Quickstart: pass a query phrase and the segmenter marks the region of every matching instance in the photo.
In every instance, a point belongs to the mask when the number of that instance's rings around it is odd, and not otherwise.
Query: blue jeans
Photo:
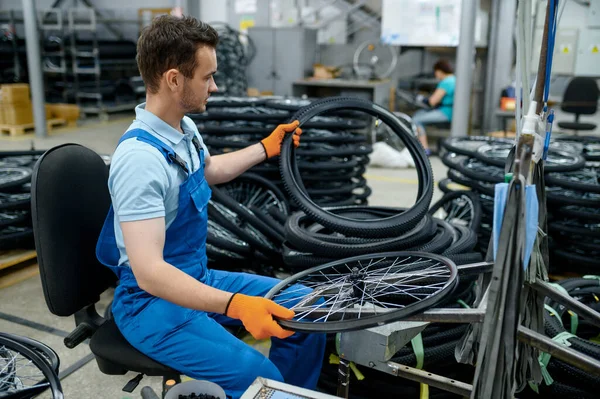
[[[419,131],[419,135],[425,135],[426,133],[424,125],[435,123],[450,122],[449,118],[442,111],[438,109],[432,110],[418,110],[412,117],[413,122],[417,125]]]

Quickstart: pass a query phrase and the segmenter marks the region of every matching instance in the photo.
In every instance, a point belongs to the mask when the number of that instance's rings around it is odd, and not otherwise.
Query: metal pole
[[[45,95],[41,65],[41,56],[37,26],[37,17],[34,0],[22,0],[23,10],[26,46],[30,88],[32,100],[35,129],[35,133],[37,137],[47,137],[47,132],[45,110]]]
[[[457,54],[456,77],[456,85],[454,98],[453,113],[451,136],[466,136],[469,127],[470,101],[472,84],[473,64],[473,59],[475,47],[475,31],[477,7],[479,2],[476,0],[463,0],[461,10],[460,32],[458,49]]]
[[[492,8],[490,12],[490,22],[491,26],[488,47],[488,56],[486,68],[486,77],[484,101],[484,110],[483,121],[484,133],[494,130],[498,130],[501,126],[498,120],[495,116],[495,112],[499,107],[501,93],[503,88],[507,86],[512,82],[511,73],[514,57],[514,48],[513,34],[516,16],[516,0],[492,0]]]

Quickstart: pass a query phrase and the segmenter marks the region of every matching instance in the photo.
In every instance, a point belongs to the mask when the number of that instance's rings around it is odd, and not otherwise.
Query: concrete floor
[[[33,143],[36,149],[47,149],[63,143],[80,143],[100,153],[112,154],[119,138],[133,119],[132,113],[104,123],[86,122],[83,126],[54,131],[48,138],[41,139],[30,136],[13,138],[0,136],[0,151],[29,149]],[[139,398],[142,385],[149,385],[159,392],[161,384],[161,377],[144,377],[139,387],[131,394],[122,391],[122,387],[136,374],[130,373],[124,376],[108,376],[100,373],[94,359],[61,381],[66,398],[93,398],[114,399]],[[74,318],[57,317],[50,313],[45,303],[39,276],[35,276],[9,287],[0,290],[0,313],[15,316],[46,325],[69,333],[74,327]],[[398,170],[375,168],[369,168],[366,174],[367,180],[373,191],[370,201],[370,205],[381,205],[407,207],[415,203],[417,188],[417,177],[414,169],[404,169]],[[61,372],[90,354],[89,346],[85,343],[72,350],[65,347],[61,336],[49,333],[0,318],[0,331],[23,335],[44,342],[55,350],[61,359]],[[446,168],[437,157],[432,157],[431,161],[436,182],[444,178],[446,174]],[[110,300],[112,294],[108,291],[103,296],[98,308],[102,312]],[[442,196],[436,185],[434,200]],[[52,398],[49,393],[42,398]]]

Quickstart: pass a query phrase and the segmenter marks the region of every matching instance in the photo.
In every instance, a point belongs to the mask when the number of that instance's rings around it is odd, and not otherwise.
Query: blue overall
[[[239,398],[254,380],[259,376],[285,382],[314,390],[320,373],[325,345],[325,335],[296,333],[285,340],[272,338],[271,350],[268,358],[227,331],[222,325],[241,325],[240,321],[218,314],[204,312],[185,308],[151,295],[139,288],[134,275],[129,265],[119,265],[119,251],[116,244],[114,226],[114,211],[111,206],[97,245],[97,258],[105,265],[112,269],[119,279],[119,284],[115,290],[112,311],[114,319],[121,332],[131,345],[151,358],[192,378],[209,380],[218,384],[233,398]],[[190,175],[185,163],[168,145],[142,129],[135,129],[126,133],[118,143],[135,138],[151,145],[159,150],[173,167],[182,167],[188,174],[187,179],[180,185],[177,216],[167,230],[163,256],[165,261],[203,283],[221,290],[255,296],[263,296],[280,281],[273,278],[242,273],[235,273],[208,269],[205,244],[207,233],[207,204],[212,193],[204,176],[204,153],[197,140],[193,140],[200,157],[200,169]],[[284,306],[291,307],[295,302],[290,294],[285,302]],[[290,291],[299,289],[295,285]]]

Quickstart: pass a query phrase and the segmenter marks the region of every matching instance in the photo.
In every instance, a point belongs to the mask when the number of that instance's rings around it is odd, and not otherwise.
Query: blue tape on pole
[[[493,218],[493,241],[494,261],[496,258],[498,245],[501,228],[506,204],[508,188],[508,183],[499,183],[495,185],[494,211]]]
[[[526,187],[525,195],[526,193],[526,211],[525,215],[526,221],[526,241],[524,263],[524,268],[527,269],[537,234],[538,228],[538,217],[539,205],[537,197],[536,186],[534,185],[530,185]]]

